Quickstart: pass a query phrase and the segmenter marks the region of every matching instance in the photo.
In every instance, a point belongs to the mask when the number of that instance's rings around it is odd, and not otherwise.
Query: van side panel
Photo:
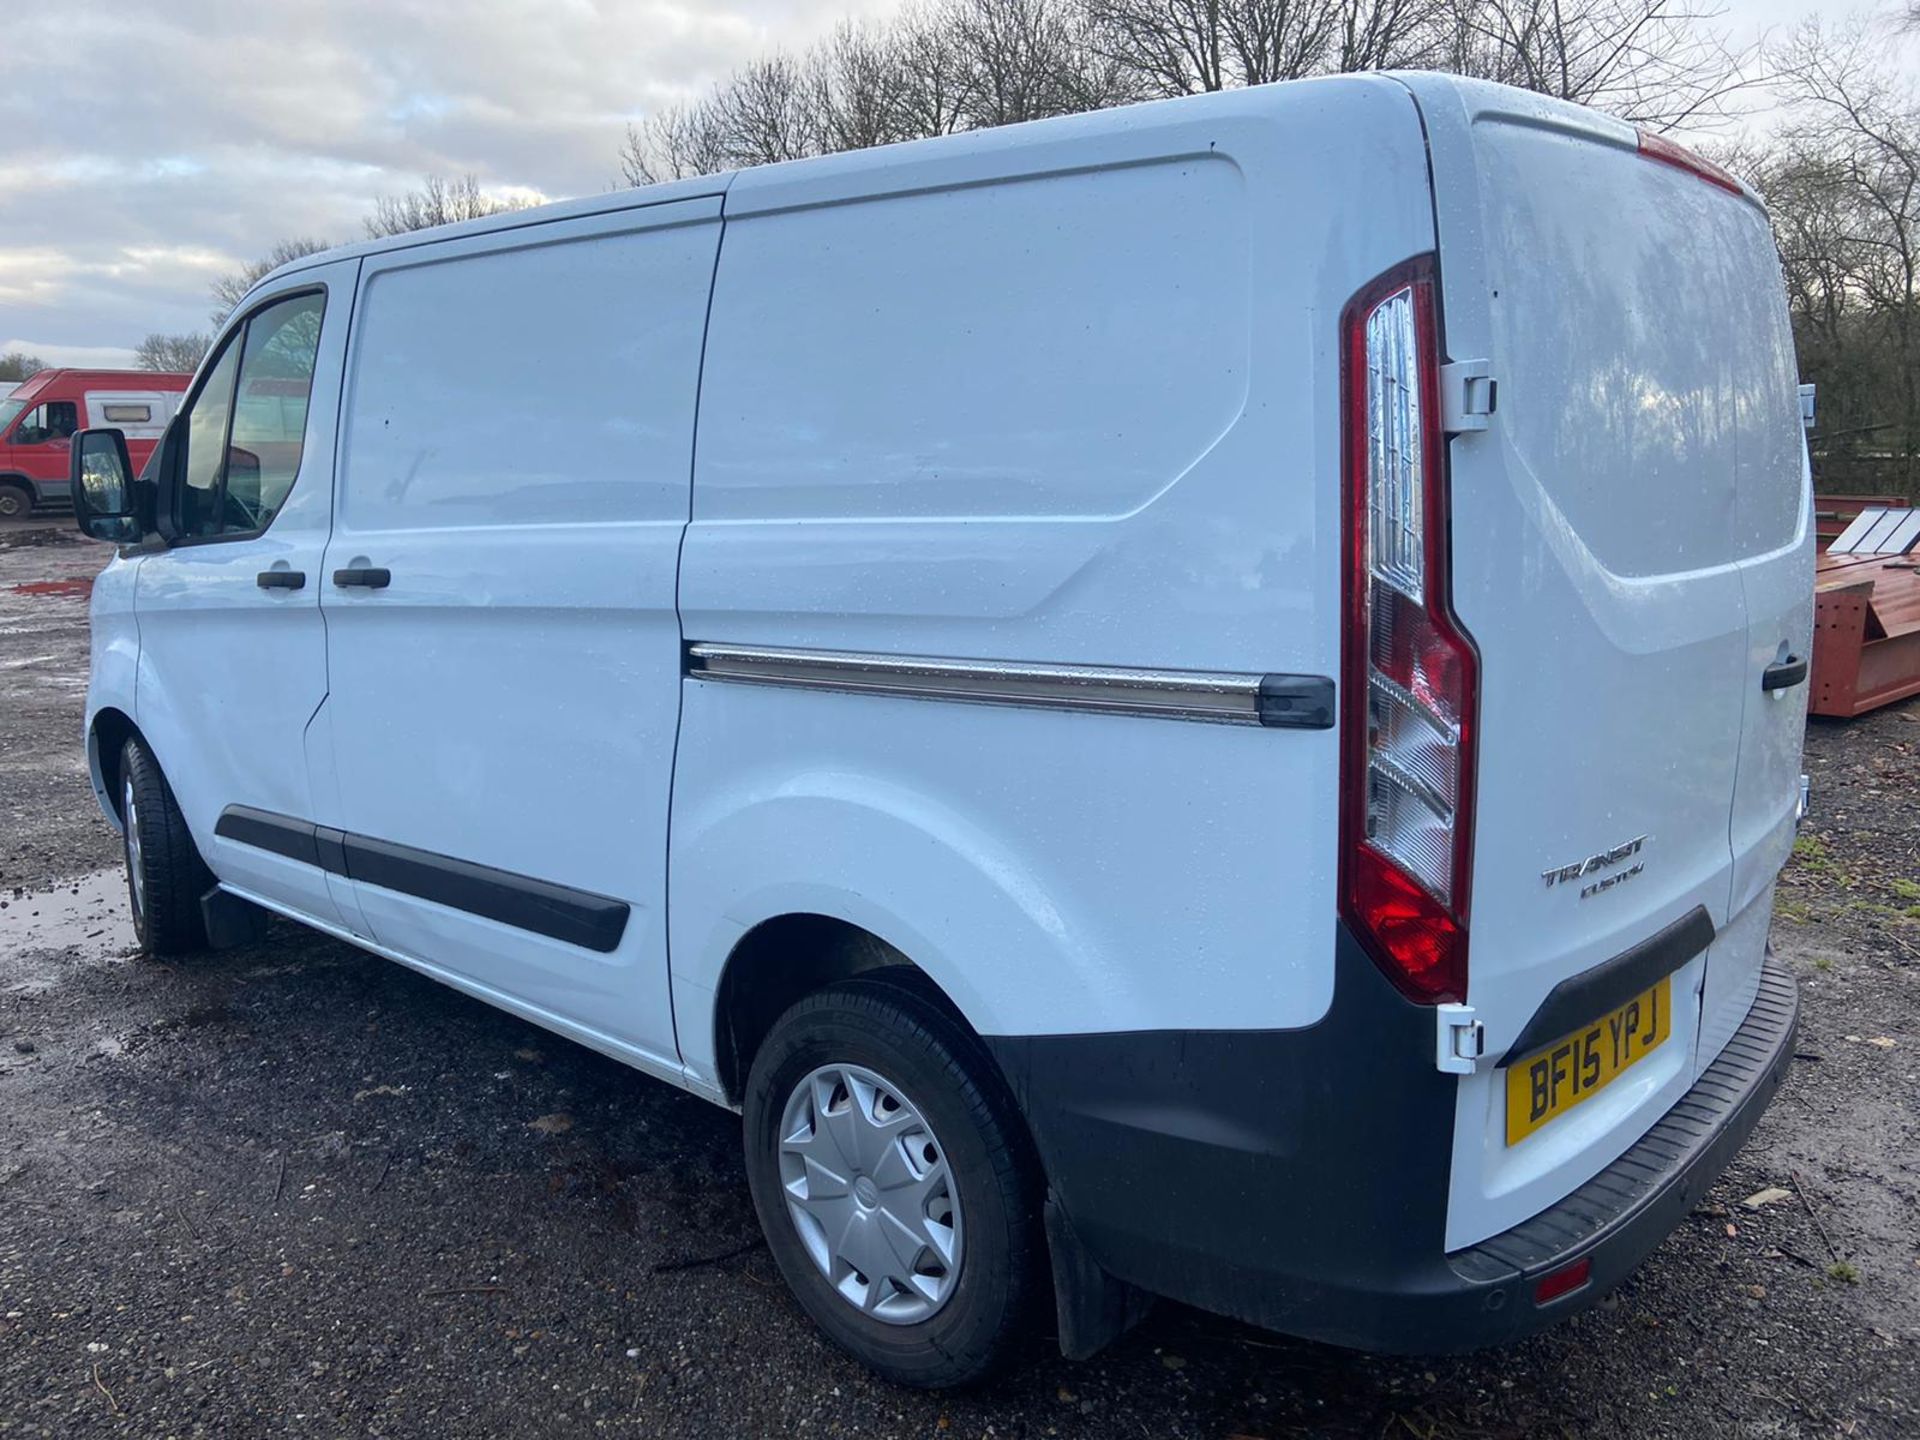
[[[731,188],[705,362],[694,501],[681,572],[681,619],[688,641],[921,658],[1331,676],[1338,670],[1338,312],[1369,277],[1434,244],[1422,143],[1414,106],[1391,82],[1349,82],[1159,106],[745,174]],[[711,1068],[712,1019],[705,1009],[735,939],[759,920],[793,910],[830,913],[876,930],[929,972],[984,1034],[1304,1026],[1324,1014],[1333,988],[1336,743],[1331,729],[1286,730],[689,680],[674,793],[671,943],[683,1055],[694,1075]]]

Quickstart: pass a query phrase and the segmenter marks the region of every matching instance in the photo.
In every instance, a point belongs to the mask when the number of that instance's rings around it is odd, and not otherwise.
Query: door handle
[[[1806,658],[1790,655],[1785,659],[1770,663],[1763,672],[1761,687],[1764,693],[1787,689],[1802,683],[1807,677],[1809,667]]]
[[[281,569],[258,572],[255,583],[262,589],[300,590],[305,586],[305,572]]]
[[[385,567],[337,568],[333,573],[333,582],[338,588],[357,587],[375,589],[386,588],[391,582],[391,571]]]

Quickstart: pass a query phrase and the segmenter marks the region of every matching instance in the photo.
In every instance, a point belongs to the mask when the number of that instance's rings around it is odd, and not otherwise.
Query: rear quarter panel
[[[742,175],[731,188],[706,358],[692,517],[679,593],[687,640],[943,657],[1334,675],[1338,658],[1338,313],[1363,281],[1434,243],[1422,140],[1412,100],[1393,82],[1349,78],[1077,118]],[[758,921],[789,911],[827,912],[876,931],[928,971],[984,1034],[1303,1026],[1324,1014],[1332,989],[1337,748],[1333,731],[1287,731],[687,682],[673,805],[671,948],[683,1055],[695,1075],[712,1070],[710,999],[735,940]]]

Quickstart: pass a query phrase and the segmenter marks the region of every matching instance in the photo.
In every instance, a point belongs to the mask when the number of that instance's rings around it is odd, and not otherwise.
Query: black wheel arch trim
[[[219,837],[283,856],[359,882],[405,894],[602,953],[612,953],[622,940],[631,908],[626,901],[406,845],[357,834],[249,806],[232,805],[223,810],[214,830]]]

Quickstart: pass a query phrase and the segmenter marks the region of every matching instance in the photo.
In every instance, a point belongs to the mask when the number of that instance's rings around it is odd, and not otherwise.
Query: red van
[[[0,401],[0,521],[24,516],[37,504],[68,501],[70,436],[85,428],[110,426],[124,430],[133,466],[143,467],[191,381],[191,374],[132,370],[42,369]]]

